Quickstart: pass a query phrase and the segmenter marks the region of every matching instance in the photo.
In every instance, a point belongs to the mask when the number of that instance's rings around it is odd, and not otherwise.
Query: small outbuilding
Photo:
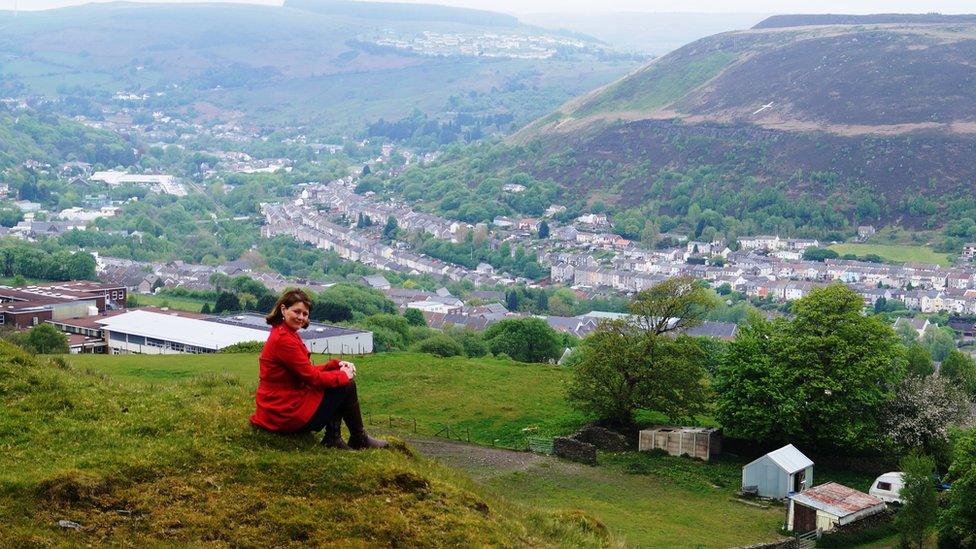
[[[742,488],[744,492],[753,492],[762,497],[778,499],[783,499],[792,493],[801,492],[811,486],[813,481],[813,462],[790,443],[788,445],[765,455],[744,466],[742,470]]]
[[[881,512],[885,510],[887,504],[881,499],[834,482],[820,485],[790,496],[787,519],[787,529],[796,532],[808,532],[813,530],[828,531],[838,526],[842,526]]]
[[[720,430],[715,428],[657,426],[639,432],[638,451],[648,451],[656,449],[664,449],[669,455],[680,456],[684,455],[708,461],[711,455],[721,453],[721,447],[722,435]]]

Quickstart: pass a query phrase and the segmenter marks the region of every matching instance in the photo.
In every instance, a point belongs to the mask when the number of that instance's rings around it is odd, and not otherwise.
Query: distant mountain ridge
[[[460,23],[487,26],[503,26],[514,27],[520,23],[514,16],[491,11],[452,7],[433,4],[409,4],[385,2],[362,2],[343,0],[285,0],[284,7],[329,14],[361,18],[406,21],[436,21]]]
[[[755,25],[752,29],[764,29],[824,25],[856,25],[879,24],[935,24],[958,23],[976,23],[976,15],[947,15],[935,13],[927,14],[881,14],[863,15],[841,14],[791,14],[771,16]]]

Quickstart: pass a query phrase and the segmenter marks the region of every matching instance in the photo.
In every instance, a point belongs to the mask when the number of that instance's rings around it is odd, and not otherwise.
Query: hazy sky
[[[932,12],[953,13],[976,13],[976,4],[971,0],[941,0],[931,1],[909,0],[851,0],[847,1],[827,0],[822,1],[798,0],[740,0],[734,3],[723,0],[489,0],[392,0],[416,3],[429,3],[485,9],[516,14],[547,12],[578,13],[598,13],[628,11],[648,12],[787,13],[918,13]],[[15,5],[22,10],[45,9],[87,3],[87,0],[0,0],[0,8],[13,9]],[[257,4],[280,5],[283,0],[235,0],[241,2]],[[168,2],[186,2],[195,0],[154,0]],[[209,0],[223,2],[228,0]]]

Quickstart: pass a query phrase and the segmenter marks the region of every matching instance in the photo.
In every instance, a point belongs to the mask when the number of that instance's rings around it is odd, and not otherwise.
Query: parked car
[[[868,494],[874,496],[888,503],[901,503],[901,499],[899,493],[904,484],[903,479],[903,473],[899,472],[887,472],[878,477],[872,484]]]

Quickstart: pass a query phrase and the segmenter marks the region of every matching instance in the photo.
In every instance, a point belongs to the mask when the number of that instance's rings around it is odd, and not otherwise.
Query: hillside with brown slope
[[[844,135],[875,133],[903,133],[930,129],[958,133],[973,133],[976,111],[976,24],[962,17],[953,23],[836,25],[746,30],[712,36],[688,45],[646,65],[622,79],[564,105],[557,112],[527,127],[515,137],[520,141],[549,132],[566,132],[599,121],[677,118],[689,122],[749,123],[770,128],[801,131],[819,130]]]

